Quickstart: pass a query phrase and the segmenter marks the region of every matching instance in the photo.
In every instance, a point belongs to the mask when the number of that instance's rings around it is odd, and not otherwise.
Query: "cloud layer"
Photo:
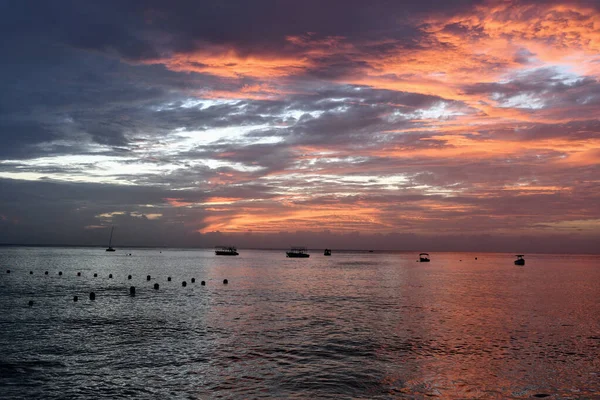
[[[417,246],[436,236],[442,249],[502,249],[525,242],[513,238],[546,238],[548,246],[536,245],[536,251],[553,250],[555,241],[569,242],[571,251],[594,251],[581,244],[600,238],[600,82],[600,10],[597,2],[450,1],[441,6],[422,2],[352,1],[348,2],[214,1],[42,2],[4,2],[0,9],[3,40],[0,49],[8,61],[0,65],[0,212],[1,242],[48,243],[47,228],[61,221],[61,243],[92,243],[106,233],[106,227],[117,224],[131,244],[212,245],[217,231],[255,247],[279,232],[308,232],[347,248],[362,245],[351,237],[359,233],[391,248],[411,249],[393,244],[399,239]]]

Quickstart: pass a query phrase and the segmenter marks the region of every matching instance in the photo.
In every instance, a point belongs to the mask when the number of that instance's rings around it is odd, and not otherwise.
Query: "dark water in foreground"
[[[548,394],[552,398],[600,398],[600,256],[528,255],[526,267],[514,267],[512,254],[437,253],[429,264],[416,263],[416,254],[334,253],[330,258],[314,252],[310,259],[286,259],[283,251],[242,251],[239,257],[215,257],[211,251],[121,249],[111,254],[99,249],[0,248],[0,398],[9,398],[337,398],[533,398]],[[136,285],[137,296],[128,296],[129,285]],[[88,299],[90,290],[97,294],[95,302]]]

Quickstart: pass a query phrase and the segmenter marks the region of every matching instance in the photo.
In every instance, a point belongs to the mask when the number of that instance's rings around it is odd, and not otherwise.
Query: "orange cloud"
[[[243,56],[234,49],[213,48],[206,50],[201,50],[191,53],[178,53],[169,57],[147,61],[148,64],[163,64],[172,71],[185,72],[194,72],[208,74],[224,78],[240,78],[244,77],[263,78],[278,78],[302,73],[310,64],[310,60],[303,56],[298,57],[270,55],[253,55]]]

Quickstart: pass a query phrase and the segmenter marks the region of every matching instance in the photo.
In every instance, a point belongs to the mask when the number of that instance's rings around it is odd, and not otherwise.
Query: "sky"
[[[225,243],[244,247],[281,248],[296,244],[316,248],[440,251],[600,252],[600,1],[548,1],[234,0],[163,0],[43,1],[1,0],[0,5],[0,189],[0,243],[101,245],[107,243],[110,227],[115,226],[114,245],[183,246],[209,247]]]

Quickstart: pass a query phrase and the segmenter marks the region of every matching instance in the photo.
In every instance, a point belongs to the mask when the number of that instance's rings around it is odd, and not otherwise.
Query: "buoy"
[[[191,278],[191,282],[194,283],[195,283],[195,278]]]
[[[30,271],[30,275],[34,274],[33,273],[33,271]]]
[[[113,277],[113,275],[111,274],[109,274],[109,279],[112,279]]]
[[[45,275],[48,275],[50,273],[47,271],[45,271]]]
[[[11,271],[9,270],[7,270],[7,274],[10,274]]]
[[[226,279],[224,279],[223,282],[223,284],[228,284],[228,280]]]
[[[96,296],[94,292],[91,292],[89,295],[89,299],[91,300],[95,300]]]
[[[151,276],[149,275],[147,275],[147,281],[150,281],[151,280]]]
[[[183,281],[182,284],[183,287],[186,287],[187,286],[187,282],[185,281]]]
[[[475,261],[476,260],[479,258],[475,257]]]
[[[154,284],[154,289],[157,290],[159,289],[159,284],[157,283]]]
[[[166,279],[170,282],[172,279],[173,278],[169,277]]]
[[[78,296],[74,296],[73,299],[74,302],[77,302],[78,300]]]
[[[131,296],[135,296],[135,294],[136,290],[134,286],[131,286],[129,290],[129,292]]]
[[[132,279],[132,275],[128,275],[128,280],[131,280]]]
[[[97,277],[97,273],[93,273],[95,274],[92,276]]]
[[[201,281],[201,285],[204,286],[206,284],[205,281]]]
[[[62,276],[63,273],[61,272],[63,271],[59,271],[59,276]]]
[[[28,303],[29,306],[32,307],[34,303],[31,299]]]
[[[77,276],[81,276],[81,272],[77,272]]]

